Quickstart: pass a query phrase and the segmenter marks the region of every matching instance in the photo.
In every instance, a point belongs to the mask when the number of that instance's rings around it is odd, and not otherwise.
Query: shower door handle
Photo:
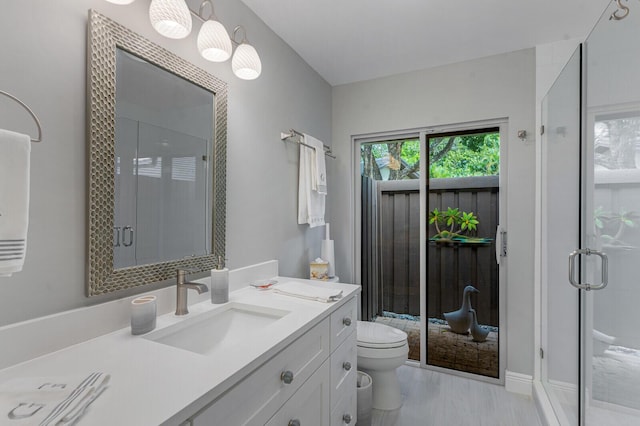
[[[608,258],[606,254],[599,251],[587,248],[585,249],[580,249],[576,250],[569,255],[569,281],[571,285],[579,289],[590,291],[591,290],[600,290],[605,288],[608,283]],[[575,265],[577,257],[583,254],[587,256],[595,255],[601,258],[602,265],[601,270],[601,284],[594,285],[587,283],[580,283],[576,281],[575,274],[576,269]]]
[[[131,226],[126,226],[122,228],[122,245],[126,247],[131,247],[129,246],[133,245],[134,239],[134,228]],[[129,241],[125,243],[125,231],[129,230]]]

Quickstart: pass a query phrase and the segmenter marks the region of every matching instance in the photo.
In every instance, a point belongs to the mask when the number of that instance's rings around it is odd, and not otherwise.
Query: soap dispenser
[[[218,261],[215,269],[211,270],[211,302],[214,304],[221,304],[229,301],[229,271],[225,266],[223,257],[218,255]]]

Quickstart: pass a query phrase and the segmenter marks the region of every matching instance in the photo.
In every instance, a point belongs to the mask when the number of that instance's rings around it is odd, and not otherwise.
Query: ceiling
[[[287,43],[332,86],[422,69],[527,48],[554,41],[585,37],[610,1],[606,0],[461,0],[454,1],[430,0],[243,0],[265,23]]]

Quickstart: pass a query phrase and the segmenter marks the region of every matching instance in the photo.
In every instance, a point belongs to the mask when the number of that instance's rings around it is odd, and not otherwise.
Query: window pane
[[[396,180],[419,179],[419,161],[420,149],[419,140],[396,140],[372,143],[365,143],[361,145],[361,175],[377,180]]]
[[[494,176],[499,174],[500,150],[500,138],[498,132],[488,132],[490,133],[460,134],[429,138],[430,158],[430,178],[444,178],[478,176]]]

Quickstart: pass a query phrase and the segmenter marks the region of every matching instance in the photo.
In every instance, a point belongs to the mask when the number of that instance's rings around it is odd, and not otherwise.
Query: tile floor
[[[406,365],[397,369],[404,402],[399,410],[383,412],[373,409],[371,426],[541,426],[533,398],[507,392],[504,387]]]

